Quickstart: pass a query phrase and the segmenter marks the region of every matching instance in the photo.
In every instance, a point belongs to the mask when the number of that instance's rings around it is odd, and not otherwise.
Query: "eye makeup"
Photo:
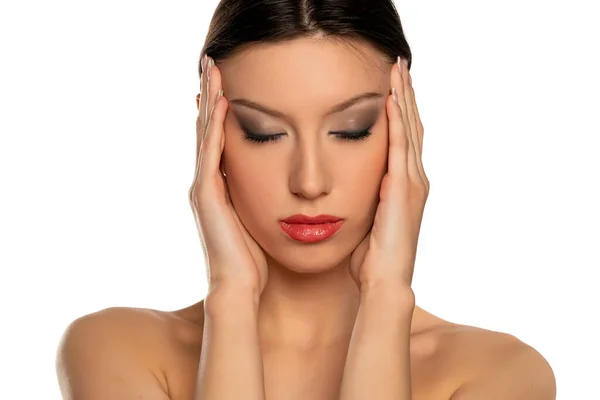
[[[353,141],[357,141],[365,139],[371,135],[371,130],[374,124],[370,124],[368,128],[362,130],[356,131],[340,131],[330,132],[330,134],[336,136],[339,140]],[[244,139],[256,143],[263,143],[276,141],[286,134],[282,133],[274,134],[270,135],[253,132],[243,127],[241,128],[244,132]]]
[[[374,124],[370,124],[368,128],[358,131],[345,131],[331,132],[330,134],[336,135],[339,138],[343,140],[356,141],[365,139],[371,135],[371,130]]]
[[[268,135],[251,132],[248,130],[244,128],[241,129],[244,131],[244,139],[251,142],[258,143],[262,143],[276,141],[280,139],[280,137],[286,134],[280,133],[281,134]]]
[[[243,138],[248,141],[254,143],[261,143],[274,142],[279,140],[288,134],[284,132],[269,134],[259,132],[263,129],[266,129],[266,125],[241,112],[233,107],[233,113],[238,126],[244,134]],[[359,125],[355,122],[363,121],[367,127],[363,129],[353,130],[330,131],[329,134],[335,136],[337,139],[347,141],[358,141],[366,139],[372,134],[371,130],[379,117],[380,109],[376,108],[353,118],[348,121],[354,121],[353,125]]]

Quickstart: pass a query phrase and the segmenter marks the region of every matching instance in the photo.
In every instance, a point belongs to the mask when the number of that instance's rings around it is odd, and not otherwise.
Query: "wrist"
[[[387,307],[403,307],[409,310],[413,310],[415,305],[415,295],[411,287],[403,284],[392,284],[388,282],[383,282],[379,283],[368,283],[361,285],[360,296],[360,300],[361,304],[368,303],[378,304]]]
[[[245,313],[254,311],[258,312],[259,299],[260,295],[258,290],[251,286],[235,282],[221,282],[219,283],[211,282],[205,300],[205,312],[215,315],[226,313],[230,315],[238,310]]]

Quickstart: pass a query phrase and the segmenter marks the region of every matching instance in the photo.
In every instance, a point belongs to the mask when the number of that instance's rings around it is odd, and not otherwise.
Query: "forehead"
[[[389,88],[389,74],[391,66],[387,65],[382,54],[368,44],[357,41],[304,38],[281,43],[253,45],[220,64],[225,95],[230,99],[245,98],[273,108],[294,118],[299,116],[316,115],[349,98],[365,92],[378,92],[385,93]]]

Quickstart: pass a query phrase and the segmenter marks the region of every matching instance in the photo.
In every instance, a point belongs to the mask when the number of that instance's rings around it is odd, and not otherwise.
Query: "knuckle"
[[[410,195],[411,202],[418,204],[420,204],[426,199],[427,193],[426,189],[423,183],[419,180],[419,182],[411,182],[410,187],[411,185],[410,193],[409,197]]]
[[[189,193],[189,200],[192,207],[196,210],[199,215],[210,215],[210,209],[213,208],[213,203],[211,199],[215,198],[206,188],[202,188],[202,185],[198,184],[193,186]]]
[[[417,191],[419,195],[420,198],[425,200],[428,198],[429,190],[429,183],[426,177],[427,176],[422,176],[422,178],[417,186]]]
[[[190,188],[188,192],[188,200],[190,204],[192,207],[196,207],[197,199],[197,191],[196,186],[194,183]]]
[[[204,192],[201,188],[201,183],[199,179],[196,179],[192,185],[188,193],[188,197],[190,202],[194,204],[192,205],[198,206],[201,204],[202,200],[202,193]]]
[[[419,193],[421,198],[426,198],[428,192],[426,184],[423,182],[422,182],[418,185],[419,189]]]

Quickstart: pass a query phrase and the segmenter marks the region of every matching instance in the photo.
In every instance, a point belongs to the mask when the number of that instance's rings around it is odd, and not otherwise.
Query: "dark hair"
[[[276,43],[306,37],[323,37],[337,40],[356,39],[367,42],[383,53],[391,65],[399,56],[407,60],[409,69],[412,62],[411,52],[404,35],[398,13],[392,0],[221,0],[214,13],[201,54],[207,54],[217,63],[256,43]],[[201,62],[199,62],[199,73],[202,74]]]

